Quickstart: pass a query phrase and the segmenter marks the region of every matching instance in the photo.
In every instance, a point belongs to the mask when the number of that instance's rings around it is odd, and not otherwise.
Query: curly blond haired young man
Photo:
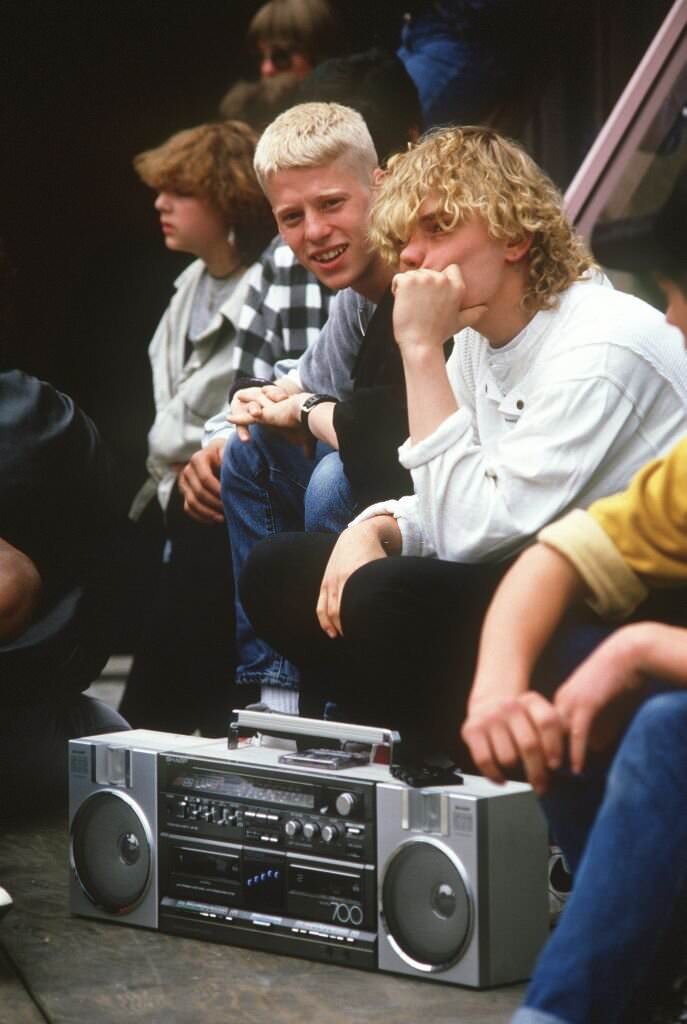
[[[458,741],[479,621],[487,598],[509,560],[552,518],[622,487],[644,461],[665,451],[684,431],[687,378],[678,340],[653,307],[612,289],[563,215],[561,197],[551,182],[520,147],[486,129],[466,127],[431,132],[414,149],[391,159],[371,211],[371,239],[395,267],[393,324],[402,359],[408,398],[409,438],[399,450],[400,462],[412,474],[414,493],[368,507],[340,537],[278,538],[255,548],[242,579],[243,599],[258,631],[302,669],[302,684],[328,696],[338,687],[340,713],[399,727],[418,754],[445,749],[469,762]],[[443,343],[453,336],[453,351],[446,362]]]

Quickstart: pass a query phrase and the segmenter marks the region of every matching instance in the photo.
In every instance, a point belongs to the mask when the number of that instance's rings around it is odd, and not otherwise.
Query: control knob
[[[301,822],[296,819],[290,819],[285,823],[284,830],[287,837],[292,838],[299,834],[301,830]]]
[[[304,837],[308,840],[312,840],[318,836],[319,832],[319,827],[316,823],[312,822],[306,822],[303,828],[303,833]]]
[[[321,836],[324,843],[329,844],[336,840],[340,834],[340,830],[335,824],[327,824],[322,827]]]
[[[358,802],[356,796],[348,792],[342,792],[337,796],[335,804],[337,810],[340,815],[345,817],[350,815],[355,808]]]

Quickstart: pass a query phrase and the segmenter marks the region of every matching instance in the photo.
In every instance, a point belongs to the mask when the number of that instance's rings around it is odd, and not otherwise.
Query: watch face
[[[305,428],[309,430],[308,419],[310,411],[316,406],[325,402],[334,402],[337,400],[331,396],[320,394],[314,394],[306,398],[302,403],[300,407],[300,415],[301,423]]]

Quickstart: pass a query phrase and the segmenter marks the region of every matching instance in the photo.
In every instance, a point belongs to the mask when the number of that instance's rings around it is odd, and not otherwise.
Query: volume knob
[[[316,823],[312,822],[306,822],[303,828],[303,834],[306,839],[309,840],[316,838],[319,833],[319,827]]]
[[[296,836],[301,830],[301,822],[296,819],[291,819],[286,822],[284,828],[285,834],[290,838]]]
[[[327,824],[322,827],[321,833],[322,839],[327,845],[337,839],[340,833],[339,828],[335,825],[331,824]]]
[[[350,815],[357,805],[357,799],[355,795],[348,792],[342,792],[337,796],[335,804],[337,810],[340,815],[345,817]]]

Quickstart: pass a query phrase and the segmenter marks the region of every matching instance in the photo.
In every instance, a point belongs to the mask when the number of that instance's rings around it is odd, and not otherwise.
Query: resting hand
[[[208,524],[224,522],[224,516],[219,479],[225,440],[217,440],[195,453],[177,477],[179,489],[184,499],[184,511],[197,522]]]
[[[571,675],[555,694],[554,704],[566,727],[569,737],[569,757],[572,770],[579,773],[583,770],[588,749],[602,750],[616,739],[641,699],[644,677],[637,667],[637,659],[634,654],[633,636],[639,627],[635,625],[619,630],[602,643]]]
[[[459,267],[454,263],[441,271],[422,269],[408,271],[394,275],[392,283],[392,291],[394,295],[393,321],[394,335],[401,349],[412,348],[437,348],[457,332],[476,323],[487,309],[484,305],[463,308],[465,287]]]
[[[492,699],[472,706],[461,731],[462,738],[468,746],[475,762],[482,773],[493,782],[502,783],[506,781],[506,771],[522,763],[527,779],[537,793],[543,793],[547,787],[550,772],[558,768],[561,762],[564,742],[564,725],[555,707],[542,696],[532,690],[512,696]]]
[[[359,568],[371,561],[385,557],[387,553],[375,517],[343,530],[332,551],[324,573],[316,607],[316,612],[321,628],[331,639],[343,634],[340,617],[341,596],[348,578]]]
[[[276,384],[270,384],[260,387],[250,387],[242,389],[236,392],[231,403],[230,411],[227,417],[228,421],[236,426],[238,438],[242,441],[250,441],[250,432],[248,428],[250,424],[263,421],[263,412],[266,407],[283,401],[288,398],[290,393],[287,389]]]

